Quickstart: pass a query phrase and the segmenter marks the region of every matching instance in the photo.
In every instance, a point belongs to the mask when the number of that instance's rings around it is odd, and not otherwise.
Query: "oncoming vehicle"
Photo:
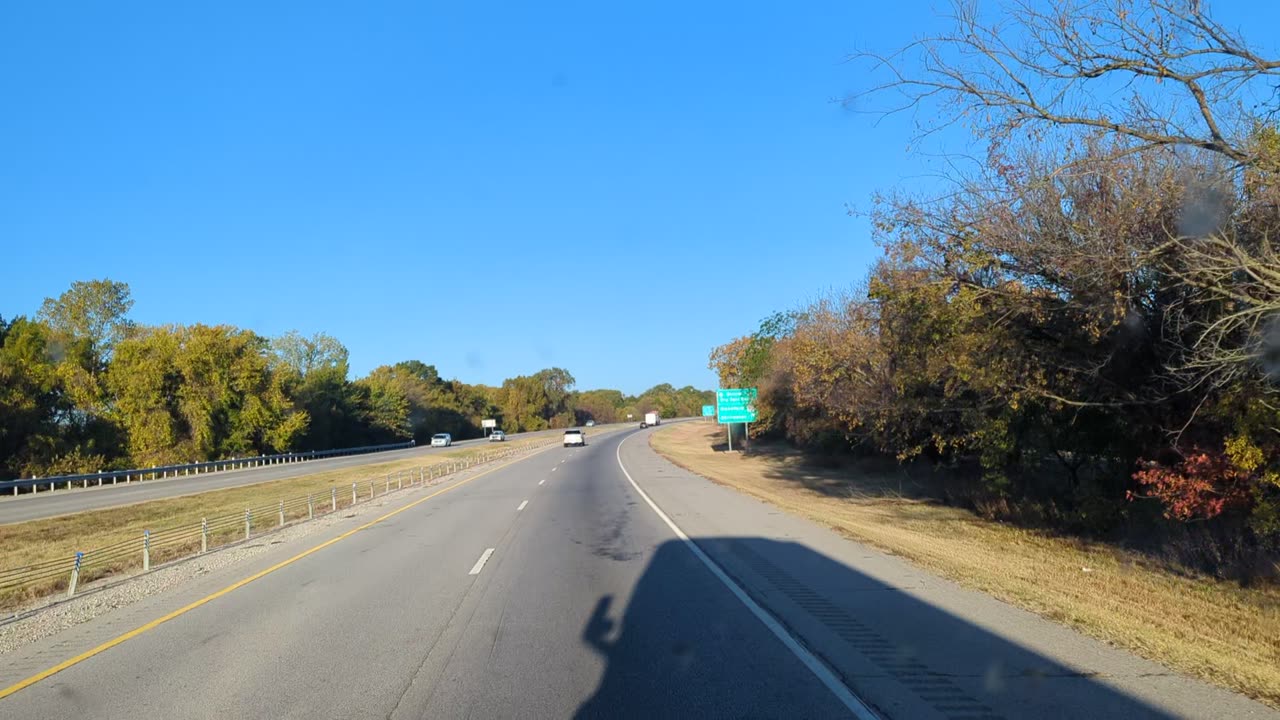
[[[452,443],[452,439],[450,433],[439,433],[432,436],[431,443],[431,447],[449,447]]]
[[[595,422],[594,420],[590,420],[586,422],[586,427],[593,427],[595,426]]]
[[[585,437],[583,433],[580,429],[569,429],[564,432],[564,439],[563,441],[564,447],[579,446],[585,446]]]
[[[505,442],[505,433],[501,430],[493,430],[489,436],[489,442]]]

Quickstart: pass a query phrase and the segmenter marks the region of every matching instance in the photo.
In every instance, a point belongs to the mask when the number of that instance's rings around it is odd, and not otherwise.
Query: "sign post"
[[[749,424],[757,419],[755,404],[758,394],[758,388],[737,388],[733,389],[717,389],[717,414],[718,422],[726,425],[728,437],[728,450],[732,453],[732,439],[731,426],[735,423],[744,423],[749,430]]]

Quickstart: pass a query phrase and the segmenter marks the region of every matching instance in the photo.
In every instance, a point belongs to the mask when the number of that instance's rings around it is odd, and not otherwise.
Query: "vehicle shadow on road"
[[[884,717],[984,718],[1169,718],[1174,716],[1106,684],[1103,678],[1044,656],[798,544],[755,538],[696,538],[695,542],[742,588]],[[576,711],[577,718],[719,718],[723,717],[796,718],[848,717],[851,713],[681,541],[670,541],[658,547],[628,600],[607,595],[599,598],[583,629],[582,640],[608,663],[595,693]]]

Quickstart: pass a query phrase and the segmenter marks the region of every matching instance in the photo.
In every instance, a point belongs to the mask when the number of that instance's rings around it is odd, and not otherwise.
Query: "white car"
[[[564,432],[564,439],[563,441],[564,447],[579,446],[585,446],[585,436],[580,429],[569,429]]]
[[[489,436],[489,442],[505,442],[506,437],[505,434],[502,430],[493,430]]]
[[[452,440],[450,433],[440,433],[432,436],[431,441],[431,447],[447,447],[451,446]]]

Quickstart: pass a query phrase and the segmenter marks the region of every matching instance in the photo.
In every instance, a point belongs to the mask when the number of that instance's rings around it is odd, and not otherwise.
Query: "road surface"
[[[485,438],[454,442],[453,448],[434,448],[426,445],[405,449],[196,475],[104,486],[24,494],[14,497],[0,495],[0,525],[10,524],[87,511],[102,509],[301,476],[333,470],[414,458],[442,451],[486,444]],[[542,431],[508,435],[508,442],[553,434],[561,431]]]
[[[647,431],[627,430],[574,450],[554,447],[511,464],[470,473],[450,484],[393,497],[373,524],[364,517],[266,553],[247,565],[210,573],[182,589],[127,606],[0,658],[0,716],[7,718],[269,717],[276,718],[781,718],[882,717],[950,720],[1012,718],[1277,717],[1264,706],[1183,677],[936,578],[668,464],[646,447]],[[55,674],[22,684],[78,655]]]

